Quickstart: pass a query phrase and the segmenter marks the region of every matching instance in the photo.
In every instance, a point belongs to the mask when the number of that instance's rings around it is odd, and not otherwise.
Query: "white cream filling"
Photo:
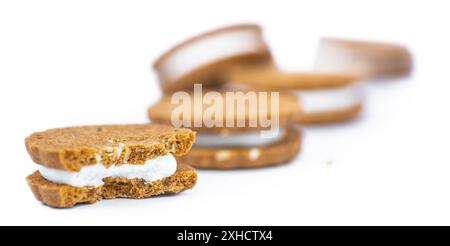
[[[171,54],[162,64],[160,68],[165,79],[173,80],[198,67],[225,57],[248,53],[257,52],[261,50],[261,37],[259,32],[253,29],[238,29],[236,30],[232,30],[205,37],[185,46]]]
[[[147,182],[150,182],[162,179],[170,176],[176,172],[177,166],[177,162],[172,153],[152,159],[148,160],[144,164],[140,165],[125,164],[106,167],[100,163],[94,165],[82,167],[79,172],[74,172],[45,167],[46,166],[39,166],[39,171],[44,178],[54,183],[65,184],[78,187],[89,186],[99,186],[103,184],[103,178],[110,177],[116,178],[117,177],[132,179],[133,178],[139,178],[143,179]]]
[[[215,134],[197,133],[196,136],[196,140],[193,146],[200,147],[254,147],[258,147],[267,146],[281,141],[286,135],[286,129],[279,129],[278,134],[272,138],[262,137],[261,133],[258,131],[253,132],[233,133],[226,135]]]
[[[304,113],[313,113],[333,111],[340,110],[356,106],[362,103],[363,97],[362,83],[355,83],[337,88],[326,89],[312,90],[298,90],[294,92],[298,97],[303,109]]]

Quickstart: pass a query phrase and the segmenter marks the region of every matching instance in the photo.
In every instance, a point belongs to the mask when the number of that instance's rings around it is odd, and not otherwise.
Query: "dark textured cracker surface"
[[[81,187],[77,187],[61,184],[57,184],[49,181],[42,177],[38,170],[27,177],[27,181],[36,199],[51,207],[64,208],[68,208],[80,203],[94,203],[103,199],[122,198],[132,198],[136,199],[149,197],[163,194],[176,193],[192,188],[196,183],[197,179],[197,175],[194,169],[186,165],[178,165],[178,169],[176,173],[171,176],[161,180],[147,183],[142,179],[110,178],[103,179],[104,185],[97,187],[89,186]]]
[[[52,168],[63,169],[71,171],[79,171],[82,166],[91,165],[95,164],[100,157],[103,165],[107,166],[126,163],[133,164],[141,164],[148,160],[168,153],[172,153],[176,156],[185,154],[191,147],[195,139],[195,133],[187,129],[176,129],[170,126],[153,124],[139,124],[134,125],[107,125],[60,128],[34,133],[25,139],[26,148],[34,162]]]

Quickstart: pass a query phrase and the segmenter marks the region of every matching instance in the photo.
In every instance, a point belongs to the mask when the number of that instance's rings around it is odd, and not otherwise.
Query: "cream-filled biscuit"
[[[301,110],[296,117],[296,122],[308,124],[331,123],[354,119],[362,109],[364,97],[363,86],[360,76],[350,73],[333,73],[311,72],[284,72],[272,65],[264,65],[262,66],[249,66],[233,70],[229,75],[228,79],[230,87],[251,88],[257,88],[258,90],[277,91],[288,91],[297,97]]]
[[[73,127],[53,129],[32,134],[25,141],[27,149],[31,157],[39,166],[38,170],[27,177],[27,181],[33,193],[38,200],[49,206],[66,208],[81,203],[93,203],[102,199],[119,198],[143,198],[168,193],[177,193],[195,186],[197,176],[194,169],[186,165],[178,163],[175,157],[185,154],[191,147],[195,138],[195,133],[186,129],[176,129],[169,126],[150,124],[143,125],[108,125]]]
[[[199,83],[206,85],[220,83],[229,69],[244,64],[271,62],[271,55],[262,35],[261,26],[247,24],[249,25],[238,25],[221,28],[198,35],[179,44],[166,52],[157,59],[153,66],[159,78],[162,89],[166,92],[170,92],[183,89],[189,89],[195,83]]]
[[[212,169],[226,169],[249,168],[255,168],[280,165],[287,163],[296,157],[300,150],[302,141],[302,135],[300,130],[289,125],[286,129],[280,131],[278,135],[268,139],[264,139],[261,143],[261,137],[257,138],[258,132],[247,133],[231,133],[230,135],[240,135],[236,138],[242,138],[242,134],[246,135],[250,138],[247,138],[245,143],[241,142],[230,142],[224,139],[230,136],[215,135],[215,142],[208,146],[207,141],[201,144],[195,145],[190,152],[186,155],[178,158],[178,160],[184,163],[190,163],[197,168]]]
[[[277,165],[287,163],[297,155],[300,149],[302,136],[300,130],[290,125],[291,121],[300,113],[300,107],[296,96],[287,92],[277,93],[264,102],[265,91],[254,90],[229,90],[221,89],[216,91],[210,90],[203,93],[202,98],[196,98],[202,100],[199,104],[194,102],[195,98],[195,92],[185,92],[189,99],[189,107],[184,109],[183,112],[191,112],[186,117],[192,116],[181,125],[197,131],[196,141],[188,155],[176,158],[181,162],[199,168],[226,169],[243,168],[252,168]],[[173,119],[181,119],[178,115],[180,105],[173,103],[178,101],[171,99],[179,97],[174,94],[165,96],[148,110],[150,120],[155,123],[176,124]],[[220,114],[210,118],[201,116],[210,115],[212,102],[226,102],[231,94],[234,100],[230,109],[226,104],[219,106]],[[229,125],[230,121],[236,123],[241,120],[244,124],[240,126],[237,124]],[[239,115],[239,109],[244,109],[244,113]],[[265,118],[269,121],[259,121]],[[209,124],[212,120],[216,124]],[[252,124],[253,119],[257,121]]]
[[[412,55],[406,47],[396,44],[390,43],[372,42],[331,38],[322,38],[319,43],[315,64],[315,70],[322,72],[333,72],[354,73],[366,78],[375,79],[389,77],[397,77],[406,76],[410,74],[412,70]]]

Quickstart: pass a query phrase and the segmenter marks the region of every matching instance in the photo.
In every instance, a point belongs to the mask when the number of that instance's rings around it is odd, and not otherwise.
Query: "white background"
[[[0,2],[0,48],[1,118],[0,224],[105,225],[359,225],[413,225],[450,224],[450,119],[449,26],[450,22],[449,5],[442,1],[372,1],[197,1],[16,1]],[[274,168],[239,171],[200,171],[198,183],[194,189],[178,195],[141,200],[110,200],[71,209],[53,209],[36,202],[25,181],[25,176],[37,169],[26,152],[23,139],[33,132],[55,127],[86,124],[124,123],[147,122],[146,109],[160,97],[155,75],[150,68],[152,61],[165,50],[183,39],[209,29],[241,22],[260,23],[280,65],[287,69],[311,69],[318,36],[332,36],[401,42],[411,48],[415,58],[415,69],[412,78],[367,84],[366,110],[360,119],[353,123],[305,129],[304,147],[298,158],[290,164]]]

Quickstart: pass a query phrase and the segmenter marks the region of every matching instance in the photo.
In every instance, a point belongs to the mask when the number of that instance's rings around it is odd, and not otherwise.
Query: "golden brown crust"
[[[325,112],[311,113],[302,113],[297,116],[295,122],[302,124],[326,124],[335,123],[353,120],[359,115],[362,110],[362,105],[361,104],[341,110]]]
[[[215,60],[196,68],[174,80],[166,80],[162,74],[158,72],[159,81],[163,92],[167,94],[181,90],[188,90],[193,88],[193,84],[198,83],[202,84],[204,86],[212,86],[220,84],[226,81],[226,74],[228,74],[230,70],[242,65],[255,64],[262,64],[271,62],[272,57],[270,51],[266,49],[262,49],[260,52],[254,53],[247,53],[233,56],[225,57],[219,60]]]
[[[191,148],[195,138],[195,133],[187,129],[176,129],[170,126],[153,124],[134,125],[110,125],[88,126],[73,127],[52,129],[42,132],[38,132],[34,133],[25,139],[25,143],[27,150],[34,162],[52,168],[69,170],[70,171],[79,171],[82,166],[92,165],[98,163],[100,158],[102,164],[106,166],[121,164],[125,163],[134,164],[141,164],[150,159],[169,153],[176,155],[183,155]]]
[[[284,164],[296,157],[301,147],[301,132],[297,129],[293,127],[289,127],[285,138],[280,142],[263,147],[245,148],[209,148],[195,147],[186,155],[181,157],[177,157],[178,161],[191,165],[197,168],[206,169],[227,169],[250,168],[254,168],[279,165]]]
[[[195,184],[197,179],[197,175],[194,169],[186,165],[179,165],[176,173],[171,176],[164,179],[148,183],[141,179],[111,178],[104,178],[104,185],[97,187],[90,186],[82,187],[77,187],[54,183],[47,180],[37,171],[27,177],[27,181],[36,199],[51,207],[64,208],[68,208],[80,203],[94,203],[103,199],[122,198],[145,198],[158,195],[170,193],[178,193],[187,189],[191,189]]]
[[[183,125],[183,127],[189,128],[195,131],[205,133],[222,133],[245,132],[256,131],[264,129],[260,124],[259,119],[256,127],[251,127],[226,127],[226,115],[231,115],[231,113],[227,113],[228,108],[224,105],[224,111],[225,116],[219,119],[224,123],[222,127],[218,126],[208,127],[202,121],[200,127],[195,127],[195,119],[203,120],[202,115],[211,105],[205,104],[202,107],[203,111],[199,110],[195,112],[194,107],[194,103],[192,103],[191,116],[191,122],[190,126]],[[148,113],[150,120],[155,123],[162,124],[171,124],[172,112],[180,105],[171,103],[172,95],[168,94],[161,98],[159,102],[149,108]],[[286,92],[280,92],[279,97],[279,126],[282,127],[286,126],[294,116],[301,112],[300,106],[298,102],[298,98],[293,94]],[[245,90],[228,90],[218,89],[213,91],[219,93],[223,102],[226,102],[225,97],[227,92],[242,92],[239,97],[245,99],[246,93],[251,91]],[[250,119],[251,119],[256,115],[249,114],[249,107],[247,107],[245,111],[246,115],[239,119],[245,120],[246,126],[249,126]],[[269,120],[272,117],[270,92],[268,94],[268,104],[267,102],[268,110],[267,115]],[[237,114],[237,103],[234,108],[235,118],[235,126],[236,126]],[[194,99],[193,92],[188,92],[192,102]],[[203,91],[203,96],[209,91]],[[253,112],[260,114],[261,110],[256,110],[259,112]],[[200,98],[196,100],[203,100]]]
[[[229,74],[227,80],[229,83],[247,85],[255,88],[277,90],[283,90],[300,89],[304,90],[322,88],[330,88],[344,86],[355,82],[361,79],[361,77],[355,74],[345,73],[334,73],[308,72],[285,72],[278,69],[272,64],[269,63],[258,66],[244,66],[232,70]]]

